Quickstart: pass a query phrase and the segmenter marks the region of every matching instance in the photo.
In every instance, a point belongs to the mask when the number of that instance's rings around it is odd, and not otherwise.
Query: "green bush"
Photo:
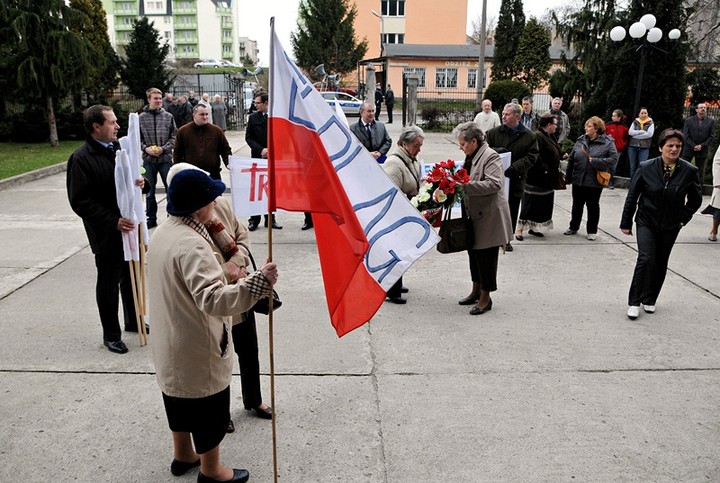
[[[420,114],[422,119],[425,121],[424,127],[430,130],[437,129],[440,125],[440,118],[442,111],[435,107],[423,107]]]
[[[518,99],[519,102],[523,97],[532,95],[531,89],[525,84],[519,81],[509,80],[502,80],[492,82],[489,84],[485,92],[485,98],[489,99],[496,110],[500,110],[513,99]]]

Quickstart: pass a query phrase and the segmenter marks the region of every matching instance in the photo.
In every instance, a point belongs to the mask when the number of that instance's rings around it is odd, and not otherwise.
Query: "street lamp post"
[[[480,38],[480,51],[479,55],[476,82],[477,95],[476,104],[478,111],[482,108],[483,93],[485,72],[484,71],[484,67],[486,44],[486,34],[487,0],[482,0],[482,10]]]
[[[632,116],[637,115],[640,107],[640,99],[646,61],[647,49],[652,48],[665,52],[654,45],[663,38],[663,31],[655,26],[656,22],[656,18],[651,14],[646,14],[641,17],[640,21],[633,23],[628,30],[629,35],[635,39],[642,39],[640,45],[636,50],[640,50],[640,59],[637,83]],[[619,42],[625,39],[626,35],[625,27],[617,26],[610,31],[610,37],[612,41]],[[680,29],[672,29],[668,34],[669,40],[677,40],[681,35]]]
[[[380,24],[381,26],[380,31],[380,55],[382,55],[383,47],[384,22],[384,18],[381,14],[376,11],[371,9],[372,10],[370,10],[372,14],[380,19]]]

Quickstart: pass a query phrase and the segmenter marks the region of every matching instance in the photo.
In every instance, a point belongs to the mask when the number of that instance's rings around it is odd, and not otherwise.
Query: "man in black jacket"
[[[714,119],[707,117],[707,104],[701,103],[696,106],[696,115],[688,118],[684,121],[683,133],[685,140],[681,157],[690,162],[694,159],[696,165],[699,171],[700,182],[703,183],[705,168],[705,164],[708,154],[708,147],[714,138],[715,126],[716,124]]]
[[[390,84],[387,84],[387,88],[385,94],[385,101],[388,118],[387,124],[391,124],[393,121],[393,109],[395,101],[394,92],[392,89]]]
[[[251,149],[251,157],[258,159],[267,159],[268,155],[267,142],[267,116],[269,104],[269,99],[268,94],[264,92],[259,92],[254,99],[254,104],[257,110],[249,116],[247,125],[245,138],[248,145]],[[248,223],[248,230],[253,231],[259,227],[260,215],[250,216]],[[282,226],[277,223],[273,214],[272,225],[273,229],[282,229]],[[264,226],[268,227],[268,217],[266,214]]]
[[[128,232],[134,229],[133,221],[121,216],[116,197],[115,176],[115,151],[120,148],[116,138],[120,127],[111,107],[100,105],[93,105],[84,112],[84,125],[88,135],[86,142],[70,156],[67,166],[67,187],[68,197],[73,211],[82,218],[91,249],[94,254],[97,271],[96,298],[103,331],[104,344],[111,352],[123,354],[129,351],[122,341],[118,315],[119,292],[122,296],[125,331],[138,332],[128,263],[123,258],[122,232]],[[145,181],[141,178],[135,183],[142,187]]]

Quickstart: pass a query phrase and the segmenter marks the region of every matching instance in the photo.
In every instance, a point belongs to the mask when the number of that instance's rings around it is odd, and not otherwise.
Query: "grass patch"
[[[77,140],[73,141],[62,141],[58,147],[53,148],[47,143],[20,143],[4,142],[0,143],[0,179],[4,179],[45,167],[61,163],[67,161],[71,153],[81,145],[84,141]]]

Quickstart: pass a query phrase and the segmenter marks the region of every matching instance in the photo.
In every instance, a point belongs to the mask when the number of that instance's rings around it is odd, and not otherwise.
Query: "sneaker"
[[[632,320],[634,320],[639,316],[640,312],[640,307],[638,306],[629,306],[627,313],[627,317]]]
[[[568,228],[564,233],[564,235],[573,235],[577,233],[577,230],[574,230],[570,228]]]
[[[596,240],[597,236],[597,234],[593,233],[589,234],[588,233],[587,238],[588,240],[592,241]]]
[[[646,313],[655,313],[656,309],[655,305],[649,305],[643,304],[643,308]]]

